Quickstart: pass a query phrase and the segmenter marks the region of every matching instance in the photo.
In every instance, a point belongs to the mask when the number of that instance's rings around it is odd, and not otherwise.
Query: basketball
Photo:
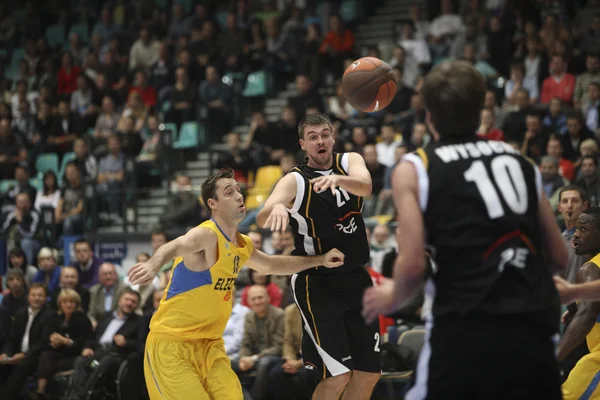
[[[390,104],[394,97],[396,92],[396,81],[391,67],[385,62],[377,58],[371,57],[364,57],[355,61],[348,67],[344,73],[342,82],[343,92],[346,99],[355,109],[365,112],[374,112],[381,111]]]

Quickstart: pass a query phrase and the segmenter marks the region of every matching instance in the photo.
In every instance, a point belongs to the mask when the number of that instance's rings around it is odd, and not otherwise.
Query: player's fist
[[[554,281],[556,288],[559,293],[560,299],[562,304],[569,304],[573,302],[577,299],[576,296],[576,291],[571,283],[558,276],[554,276]]]
[[[144,286],[152,282],[156,275],[155,266],[147,261],[143,263],[139,263],[133,266],[128,272],[128,277],[131,285],[137,285]]]
[[[332,249],[324,255],[324,258],[323,265],[328,268],[333,268],[338,267],[344,264],[344,257],[345,257],[343,253],[336,249]]]

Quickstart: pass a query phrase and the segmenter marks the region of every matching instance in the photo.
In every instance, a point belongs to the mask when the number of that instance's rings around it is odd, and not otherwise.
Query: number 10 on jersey
[[[526,183],[522,168],[518,160],[508,155],[503,155],[495,158],[491,161],[491,175],[489,174],[485,164],[480,160],[474,161],[464,174],[465,181],[475,183],[480,195],[484,202],[490,219],[502,218],[505,214],[505,210],[500,198],[499,191],[510,210],[516,214],[521,215],[525,214],[528,208],[528,195]]]

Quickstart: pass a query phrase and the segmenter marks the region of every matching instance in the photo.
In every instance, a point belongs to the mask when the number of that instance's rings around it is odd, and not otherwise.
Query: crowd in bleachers
[[[189,177],[164,175],[159,163],[168,142],[176,152],[170,157],[185,157],[186,148],[207,150],[210,144],[225,142],[227,151],[215,151],[210,160],[214,168],[234,168],[238,180],[246,185],[248,216],[240,228],[250,233],[256,247],[277,254],[289,254],[294,243],[287,233],[263,238],[254,216],[279,178],[304,157],[298,144],[297,123],[305,114],[323,112],[331,118],[336,135],[336,150],[362,153],[373,180],[373,195],[365,201],[364,214],[368,219],[372,260],[369,269],[375,282],[390,275],[398,251],[392,238],[394,210],[391,193],[391,171],[403,155],[434,140],[427,128],[420,90],[426,71],[446,59],[465,59],[486,77],[489,87],[478,133],[481,137],[508,142],[540,166],[544,189],[559,216],[559,190],[572,183],[583,190],[590,205],[600,205],[598,176],[600,89],[600,1],[500,0],[428,1],[430,19],[422,6],[412,5],[408,19],[397,22],[396,37],[389,37],[374,47],[357,48],[351,16],[342,18],[334,11],[361,2],[349,2],[283,1],[232,1],[228,9],[218,2],[197,4],[191,1],[50,1],[4,2],[0,7],[0,174],[1,207],[0,232],[7,245],[7,268],[2,280],[3,297],[0,312],[0,379],[15,396],[29,381],[29,390],[47,393],[57,371],[74,370],[71,398],[80,398],[93,387],[110,394],[116,374],[126,374],[129,384],[121,388],[130,399],[142,395],[141,357],[148,322],[167,283],[172,265],[167,263],[151,285],[131,291],[124,272],[127,267],[103,262],[93,255],[93,245],[84,240],[76,242],[73,267],[61,266],[60,237],[88,233],[90,216],[111,223],[123,223],[124,187],[160,185],[161,180],[174,178],[173,190],[160,222],[162,229],[180,231],[207,218]],[[308,399],[312,385],[301,366],[300,349],[301,323],[286,280],[262,276],[244,268],[236,284],[236,303],[225,334],[227,352],[249,398]],[[388,109],[367,115],[354,109],[344,97],[339,77],[358,55],[376,56],[388,62],[397,78],[397,94]],[[382,334],[395,343],[398,318],[406,325],[418,325],[427,309],[421,296],[391,319],[381,318]],[[292,80],[297,90],[275,119],[257,98],[276,95]],[[160,230],[151,236],[154,250],[167,241],[167,235]],[[234,125],[248,123],[244,135],[233,131]]]

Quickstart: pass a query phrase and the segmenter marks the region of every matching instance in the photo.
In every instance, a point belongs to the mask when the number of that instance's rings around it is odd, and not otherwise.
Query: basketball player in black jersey
[[[363,314],[369,322],[379,314],[388,312],[411,297],[424,279],[425,267],[423,251],[426,242],[436,264],[435,272],[426,284],[426,293],[433,298],[432,312],[426,323],[426,336],[416,372],[415,383],[405,396],[407,400],[459,399],[463,400],[500,399],[561,399],[559,371],[555,353],[555,343],[560,316],[558,295],[551,274],[565,267],[568,257],[567,250],[542,187],[539,169],[506,143],[476,138],[476,133],[486,90],[484,78],[470,65],[463,62],[448,62],[437,67],[428,74],[422,90],[428,127],[440,137],[438,141],[405,157],[393,174],[393,195],[399,218],[398,242],[401,253],[396,262],[392,284],[366,290]]]
[[[380,376],[380,337],[377,321],[367,324],[361,315],[362,295],[365,289],[372,286],[372,280],[363,266],[369,262],[370,255],[365,226],[361,212],[363,197],[371,194],[372,186],[371,177],[361,156],[356,153],[333,153],[334,140],[331,123],[326,116],[318,114],[305,117],[299,124],[300,145],[307,154],[306,164],[295,167],[279,181],[257,218],[257,224],[273,231],[284,231],[290,223],[294,235],[295,247],[293,254],[322,254],[334,246],[345,254],[347,262],[333,274],[322,268],[316,268],[291,276],[291,286],[304,323],[302,354],[305,365],[319,383],[313,395],[313,399],[369,399],[372,391]]]

